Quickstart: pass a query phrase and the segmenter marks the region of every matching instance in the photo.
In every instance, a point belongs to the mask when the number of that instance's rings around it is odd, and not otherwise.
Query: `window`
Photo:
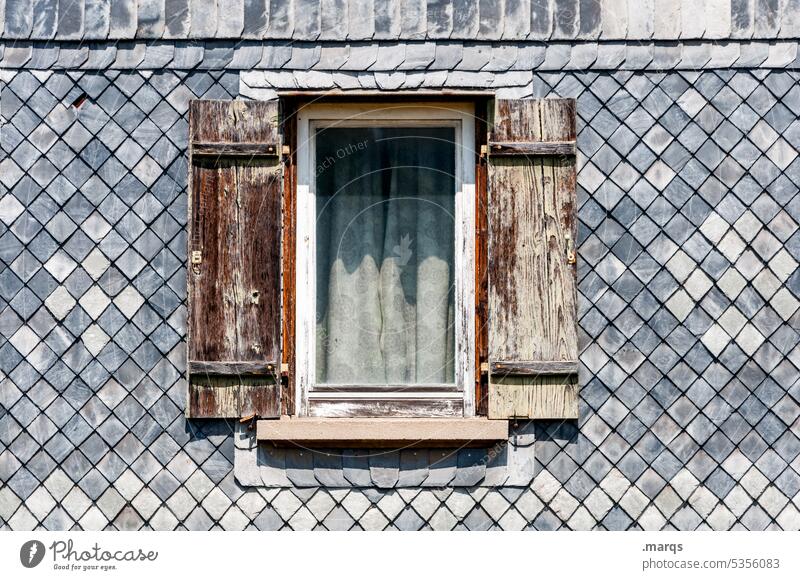
[[[474,413],[474,292],[474,129],[473,113],[468,105],[432,104],[390,104],[310,105],[298,113],[298,168],[297,287],[298,303],[315,306],[297,310],[298,406],[301,414],[324,416],[423,414],[470,415]]]
[[[456,417],[475,424],[475,414],[491,418],[577,418],[578,356],[576,257],[575,101],[547,99],[415,102],[407,99],[376,103],[309,102],[308,94],[277,101],[192,101],[190,108],[190,185],[188,230],[188,416],[278,419],[286,415],[324,421],[330,417],[441,417],[452,434]],[[265,431],[275,440],[283,427],[275,425]]]

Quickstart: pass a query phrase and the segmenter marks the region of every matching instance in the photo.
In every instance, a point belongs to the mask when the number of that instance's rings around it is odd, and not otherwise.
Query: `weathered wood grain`
[[[430,398],[370,399],[314,398],[308,400],[308,416],[317,417],[463,417],[463,398],[452,399]]]
[[[497,362],[523,365],[528,362],[571,363],[577,360],[577,300],[575,268],[568,258],[576,236],[575,157],[570,155],[530,156],[495,156],[489,155],[489,327],[488,348],[490,367],[489,407],[491,416],[501,416],[504,408],[508,416],[552,415],[554,409],[567,409],[560,397],[576,395],[575,389],[561,387],[550,377],[502,378],[491,373],[491,364]],[[527,143],[536,142],[566,142],[575,140],[575,105],[573,100],[497,100],[491,141]],[[508,384],[513,384],[513,396],[509,395]],[[526,410],[520,407],[524,402],[531,406]],[[546,396],[556,397],[549,403]]]
[[[560,142],[502,142],[490,141],[488,145],[489,155],[494,157],[514,155],[533,156],[576,155],[576,141]]]
[[[476,415],[486,416],[488,407],[488,374],[483,372],[482,363],[488,363],[488,201],[487,158],[480,153],[488,138],[488,126],[487,121],[489,103],[485,100],[476,102],[475,163],[476,188],[475,203],[475,262],[476,266],[475,289],[475,392],[475,403]]]
[[[192,375],[198,374],[215,375],[276,375],[277,362],[252,362],[230,361],[189,361],[189,373]]]
[[[296,404],[296,357],[295,353],[296,327],[296,278],[297,176],[297,113],[298,103],[293,99],[281,99],[281,116],[284,142],[289,148],[289,155],[285,157],[283,199],[282,304],[283,308],[282,325],[282,347],[283,361],[287,369],[281,404],[284,414],[294,415]]]
[[[264,376],[258,377],[236,376],[213,376],[197,375],[190,378],[188,408],[191,418],[201,419],[208,418],[240,418],[254,415],[263,418],[277,418],[281,415],[280,408],[280,387],[274,377]]]
[[[197,157],[190,150],[190,213],[188,291],[188,357],[190,361],[223,363],[227,362],[275,364],[280,358],[280,270],[282,167],[278,157]],[[234,101],[193,101],[190,105],[190,142],[237,144],[279,142],[276,126],[277,105],[273,103]],[[263,379],[252,384],[222,381],[215,392],[204,388],[202,397],[190,391],[189,417],[212,416],[209,400],[216,404],[218,416],[233,416],[252,401],[257,415],[268,416],[275,404],[263,398],[279,396],[279,390],[263,387],[263,394],[244,395],[264,383]],[[190,376],[190,384],[194,384],[196,377]],[[217,380],[206,376],[205,381]]]
[[[519,375],[570,375],[577,374],[578,370],[578,361],[493,361],[490,366],[490,371],[497,374],[501,373]]]
[[[278,157],[280,154],[280,147],[278,143],[257,143],[191,142],[191,153],[194,157],[207,156],[223,156],[262,157]]]
[[[562,377],[536,377],[508,375],[506,376],[493,376],[490,388],[488,415],[489,419],[523,418],[528,419],[578,419],[578,383],[575,375],[566,380]]]

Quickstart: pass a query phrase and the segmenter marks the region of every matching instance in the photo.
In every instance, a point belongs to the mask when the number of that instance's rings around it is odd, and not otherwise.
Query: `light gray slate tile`
[[[370,477],[374,485],[379,488],[392,488],[397,484],[399,476],[400,455],[398,451],[376,450],[369,455],[369,467]]]
[[[422,484],[423,487],[443,487],[447,485],[452,481],[456,474],[458,454],[457,450],[447,449],[433,449],[429,451],[429,472],[428,476]]]
[[[320,0],[318,13],[319,26],[318,35],[321,40],[326,40],[341,41],[346,38],[348,21],[347,20],[347,0]]]
[[[190,32],[189,37],[199,39],[205,39],[214,38],[216,35],[218,23],[217,0],[190,0]]]
[[[453,0],[453,12],[452,33],[451,38],[456,39],[468,39],[475,38],[479,27],[479,4],[473,0]]]
[[[175,39],[188,37],[190,23],[189,0],[165,0],[164,9],[164,38],[171,38]]]
[[[458,453],[456,474],[452,482],[453,486],[475,486],[480,484],[486,473],[486,466],[487,450],[483,449],[460,449]]]
[[[294,18],[294,27],[293,38],[300,40],[312,41],[317,39],[320,33],[321,24],[320,15],[320,4],[319,0],[293,0]]]
[[[553,28],[552,13],[549,0],[530,0],[530,31],[529,40],[548,40],[552,33]]]
[[[731,0],[731,36],[734,38],[751,38],[754,31],[754,16],[755,0]]]
[[[462,43],[437,43],[435,50],[436,57],[429,68],[435,70],[442,70],[447,71],[455,68],[462,60],[464,52],[464,48]]]
[[[243,38],[252,39],[259,39],[263,37],[267,30],[268,18],[268,0],[244,0],[243,7],[243,19],[244,25],[242,35]]]
[[[602,30],[601,37],[607,39],[614,40],[618,40],[626,38],[628,34],[628,5],[627,0],[604,0],[602,6]]]
[[[83,35],[84,7],[84,0],[59,0],[58,9],[58,37],[68,39],[80,39]]]
[[[477,40],[492,40],[499,39],[503,33],[503,15],[504,4],[490,0],[478,0],[479,8],[478,7],[479,24]],[[511,0],[505,3],[511,6],[520,2],[519,0]]]
[[[498,72],[504,72],[512,69],[516,60],[517,52],[517,47],[513,45],[503,45],[499,46],[496,46],[491,49],[491,55],[489,63],[483,69],[487,71]]]
[[[769,57],[769,42],[752,41],[754,42],[744,43],[740,45],[741,50],[739,59],[732,65],[735,67],[745,68],[758,67]]]
[[[781,24],[781,0],[754,0],[755,5],[754,28],[754,38],[773,38],[776,36]]]
[[[234,475],[238,484],[244,486],[259,486],[263,484],[261,472],[257,460],[258,452],[256,448],[251,449],[247,448],[242,449],[237,446],[234,451]]]
[[[546,53],[546,46],[542,43],[524,43],[517,46],[518,47],[516,60],[512,68],[515,70],[533,70],[538,68],[544,60]]]
[[[577,37],[584,39],[595,39],[599,37],[601,26],[601,0],[579,0],[579,28]]]
[[[84,19],[84,39],[105,39],[109,34],[111,0],[85,0]]]
[[[649,68],[660,70],[667,70],[675,67],[681,58],[681,46],[677,43],[657,43],[654,45],[653,58]]]
[[[470,43],[463,46],[463,57],[456,67],[460,70],[475,71],[479,71],[488,65],[492,58],[493,51],[489,45],[481,43]]]
[[[284,487],[292,485],[286,474],[286,468],[285,449],[278,448],[268,443],[260,443],[257,448],[258,449],[257,460],[263,484],[268,487]]]
[[[165,4],[163,0],[138,0],[137,5],[137,25],[136,38],[152,39],[159,38],[163,35],[165,24]]]
[[[394,71],[398,69],[403,62],[405,57],[405,43],[381,43],[378,48],[376,60],[374,64],[370,67],[370,70],[377,71]]]
[[[563,0],[554,5],[553,16],[553,33],[552,38],[574,39],[579,29],[578,21],[580,5],[580,0]]]
[[[426,0],[394,0],[401,5],[401,33],[404,38],[413,39],[424,39],[426,34],[426,25],[427,21],[426,12]]]
[[[57,19],[58,0],[34,0],[32,4],[33,6],[33,20],[32,25],[31,38],[36,39],[48,39],[53,38],[57,30]]]
[[[405,59],[399,67],[400,70],[409,70],[418,71],[426,68],[435,60],[436,46],[436,42],[425,42],[421,43],[410,43],[405,45]]]
[[[111,68],[120,69],[133,69],[140,65],[144,59],[147,45],[146,42],[120,42],[117,46],[116,58]]]
[[[426,450],[412,449],[400,450],[400,469],[397,483],[397,487],[411,487],[418,486],[424,481],[428,474],[428,453]]]
[[[566,43],[549,43],[547,47],[544,61],[540,67],[542,70],[555,71],[560,71],[569,63],[572,48],[570,44]],[[606,45],[602,43],[601,47]],[[597,57],[599,61],[600,56]]]
[[[451,34],[453,26],[453,3],[449,0],[428,0],[426,13],[427,19],[427,37],[433,39],[449,38]]]
[[[20,68],[26,64],[31,58],[33,52],[31,43],[21,42],[17,42],[12,46],[8,46],[4,47],[2,58],[0,61],[0,68],[8,68],[12,69],[16,68]]]
[[[352,40],[368,40],[372,39],[375,29],[375,17],[373,4],[373,0],[365,0],[357,2],[348,1],[348,26],[347,39]]]
[[[174,45],[170,42],[154,41],[147,45],[144,59],[139,68],[157,70],[167,67],[174,57],[175,52]]]
[[[371,483],[369,460],[369,452],[362,450],[345,449],[342,453],[343,467],[343,473],[345,477],[352,485],[360,487],[369,487]]]
[[[341,70],[354,71],[358,72],[367,70],[377,61],[378,43],[372,43],[370,44],[355,44],[350,46],[350,52],[348,60],[341,68]]]
[[[27,66],[33,69],[45,70],[51,68],[58,61],[60,53],[60,49],[58,45],[52,46],[44,46],[38,45],[32,50],[30,59],[27,63]]]
[[[226,67],[233,70],[251,70],[263,59],[263,48],[260,43],[248,43],[238,43],[235,49],[233,60]]]
[[[34,14],[33,10],[34,6],[30,0],[6,0],[5,21],[5,28],[4,35],[9,38],[21,39],[28,38],[31,34],[33,28]]]
[[[136,0],[110,0],[109,25],[109,33],[108,37],[111,39],[129,39],[134,37],[137,26],[137,5]]]
[[[374,18],[374,39],[395,39],[400,37],[402,24],[401,9],[401,2],[392,0],[373,0]],[[341,25],[342,32],[338,36],[339,39],[345,38],[346,32],[346,22]],[[344,5],[340,11],[342,20],[345,15]],[[337,0],[343,3],[344,0]],[[331,38],[338,38],[332,35]]]
[[[343,473],[343,461],[341,452],[335,450],[315,451],[313,455],[314,463],[314,477],[322,486],[329,487],[349,487],[349,484]]]
[[[692,69],[698,69],[702,68],[707,64],[711,57],[711,43],[705,42],[684,42],[682,48],[680,66]]]
[[[87,61],[89,54],[89,47],[86,45],[65,45],[61,47],[58,60],[55,64],[53,68],[70,69],[79,68]]]
[[[193,68],[203,61],[204,49],[203,45],[192,43],[182,43],[175,43],[175,48],[171,68],[186,70]]]

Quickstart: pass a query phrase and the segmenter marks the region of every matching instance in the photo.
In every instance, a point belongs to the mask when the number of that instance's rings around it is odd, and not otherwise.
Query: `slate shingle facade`
[[[596,2],[267,2],[210,0],[39,2],[0,1],[4,33],[0,46],[0,524],[5,529],[246,529],[768,529],[800,529],[800,225],[800,96],[795,3],[704,2],[707,10],[730,7],[730,24],[661,17],[680,2],[644,2],[645,24],[624,0]],[[488,88],[513,97],[577,96],[579,120],[579,292],[582,341],[580,421],[515,424],[502,469],[470,450],[446,455],[427,468],[409,453],[350,457],[294,453],[271,460],[253,448],[235,423],[185,421],[186,108],[190,98],[273,98],[280,88]]]

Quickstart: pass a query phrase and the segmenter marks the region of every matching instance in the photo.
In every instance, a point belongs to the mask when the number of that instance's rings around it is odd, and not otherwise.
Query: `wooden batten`
[[[575,375],[578,371],[578,361],[493,361],[490,366],[490,372],[497,374],[507,374],[533,376],[546,375]]]
[[[277,363],[261,362],[238,362],[216,361],[189,361],[189,371],[190,375],[220,375],[243,376],[271,376],[276,374]]]
[[[488,154],[493,157],[518,155],[527,156],[543,156],[576,155],[576,141],[552,142],[502,142],[490,141],[488,145]]]
[[[191,142],[191,154],[196,157],[207,156],[218,157],[216,156],[239,157],[278,157],[281,153],[281,149],[280,144],[275,142],[265,143],[241,143],[219,142]]]

